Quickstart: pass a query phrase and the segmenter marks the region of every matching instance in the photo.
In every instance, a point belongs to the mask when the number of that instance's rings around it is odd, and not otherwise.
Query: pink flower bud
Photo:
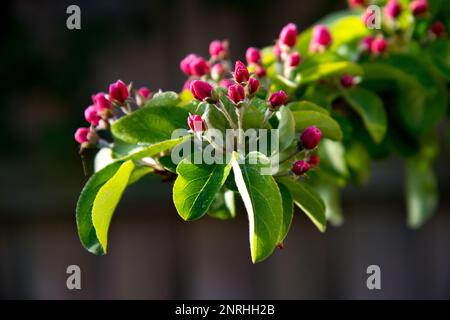
[[[193,81],[195,81],[190,79],[186,81],[183,86],[183,91],[186,90],[190,90],[190,87],[192,83]]]
[[[301,60],[300,54],[297,52],[295,52],[291,54],[288,59],[288,66],[292,68],[294,68],[298,66],[300,64]]]
[[[371,50],[372,54],[377,55],[384,53],[387,50],[388,46],[388,45],[385,39],[381,37],[374,39],[371,45]]]
[[[125,102],[129,95],[128,89],[126,85],[123,81],[119,80],[109,86],[109,96],[110,100],[114,100],[122,104]]]
[[[360,46],[363,51],[370,51],[371,49],[372,44],[374,40],[375,39],[371,36],[368,36],[362,39]]]
[[[211,98],[213,88],[208,82],[197,80],[193,80],[190,87],[191,92],[196,99],[200,101],[204,101],[206,99]]]
[[[365,6],[366,4],[366,0],[348,0],[348,3],[349,7],[353,8]]]
[[[397,18],[400,14],[402,10],[402,9],[398,1],[396,0],[389,0],[389,1],[384,8],[384,11],[387,16],[391,18]]]
[[[204,58],[200,57],[194,57],[190,62],[190,70],[192,75],[197,77],[201,77],[209,72],[209,67],[208,63]]]
[[[98,113],[105,112],[103,111],[107,110],[111,109],[111,102],[106,98],[105,93],[98,93],[94,95],[93,94],[92,98],[94,105],[95,108]]]
[[[243,86],[239,84],[234,84],[228,88],[228,94],[231,101],[233,101],[233,103],[237,105],[245,99],[245,91]]]
[[[255,67],[255,75],[259,78],[264,78],[267,74],[266,70],[263,66],[259,66],[259,65]]]
[[[258,80],[254,78],[250,78],[247,86],[248,92],[251,97],[255,95],[259,87],[259,82]]]
[[[231,79],[223,79],[220,83],[220,87],[228,89],[231,86],[235,84],[235,82]]]
[[[218,81],[223,77],[225,70],[222,64],[223,63],[215,63],[211,69],[211,76],[213,80]]]
[[[198,58],[198,56],[194,54],[188,54],[182,61],[181,59],[180,66],[181,70],[188,76],[192,76],[191,63],[195,58]]]
[[[247,68],[242,62],[238,60],[235,64],[234,77],[235,81],[239,83],[242,83],[248,81],[250,74],[249,76],[249,72]]]
[[[317,147],[320,142],[322,134],[320,129],[316,127],[312,126],[307,128],[306,128],[302,134],[301,133],[300,139],[304,148],[309,150],[314,148]]]
[[[189,115],[188,119],[187,120],[189,128],[193,131],[191,132],[201,132],[205,131],[205,123],[203,119],[202,119],[200,115]]]
[[[350,88],[350,87],[354,86],[354,77],[350,75],[346,74],[341,77],[341,85],[346,88]]]
[[[310,170],[310,166],[307,162],[303,160],[298,160],[300,161],[295,162],[291,170],[295,175],[299,176],[303,175],[309,171]]]
[[[142,88],[138,89],[138,92],[143,98],[148,99],[150,97],[151,91],[146,87],[140,87]]]
[[[269,98],[269,102],[271,106],[272,109],[276,109],[285,104],[287,97],[284,91],[281,90],[277,92],[272,94]]]
[[[324,47],[328,47],[332,42],[332,38],[330,33],[327,27],[323,25],[318,25],[313,28],[312,42],[316,43]]]
[[[309,158],[308,162],[311,166],[316,167],[317,167],[320,162],[320,157],[317,155],[311,155]]]
[[[279,39],[280,43],[289,47],[293,47],[296,45],[297,39],[297,28],[295,24],[291,23],[288,23],[282,30],[280,34]]]
[[[445,26],[442,22],[438,21],[432,25],[430,29],[432,33],[438,37],[441,37],[445,32]]]
[[[94,105],[92,105],[87,108],[86,108],[84,113],[86,121],[92,125],[96,126],[98,125],[100,120],[101,120],[101,117],[98,115],[97,110]]]
[[[209,46],[209,52],[211,56],[211,57],[215,58],[219,57],[225,53],[226,51],[226,44],[223,42],[219,40],[215,40],[211,42]]]
[[[90,128],[81,127],[76,130],[74,137],[76,142],[78,142],[80,145],[89,141],[89,138]]]
[[[411,9],[414,15],[419,15],[423,14],[428,11],[428,1],[426,0],[414,0],[411,4]]]
[[[261,60],[261,55],[260,51],[257,48],[251,47],[247,49],[246,54],[246,59],[248,64],[260,64]]]

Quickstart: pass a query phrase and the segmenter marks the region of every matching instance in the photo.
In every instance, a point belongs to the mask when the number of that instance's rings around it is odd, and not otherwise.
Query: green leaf
[[[245,205],[248,214],[250,239],[251,256],[253,263],[260,262],[269,256],[273,251],[278,243],[283,223],[283,214],[282,201],[279,189],[275,181],[271,175],[262,174],[261,170],[266,170],[270,171],[270,160],[262,154],[257,152],[253,152],[248,155],[244,164],[239,164],[237,160],[237,153],[234,154],[233,169],[236,184]],[[256,164],[250,164],[250,159],[254,160]]]
[[[282,200],[283,214],[283,222],[278,242],[282,243],[286,237],[289,231],[292,222],[293,216],[293,200],[291,195],[289,191],[284,185],[280,184],[278,184]]]
[[[105,147],[100,149],[95,156],[94,163],[94,172],[98,172],[112,163],[116,161],[115,160],[113,156],[112,149],[108,148]]]
[[[212,203],[208,212],[208,215],[212,217],[217,219],[224,220],[235,218],[236,214],[235,201],[235,195],[233,191],[229,190],[225,190],[225,191],[217,193],[213,202]]]
[[[177,106],[180,102],[181,100],[178,95],[177,93],[170,91],[166,92],[159,92],[155,93],[151,99],[143,106],[146,107],[173,107]]]
[[[321,161],[321,169],[327,169],[333,173],[345,178],[349,175],[348,169],[346,163],[345,154],[345,150],[344,145],[340,142],[336,141],[332,141],[328,139],[322,139],[318,150]]]
[[[77,202],[76,214],[76,218],[79,237],[82,244],[89,252],[99,255],[103,255],[104,253],[96,234],[92,221],[92,209],[94,201],[101,187],[114,176],[121,166],[121,163],[113,163],[91,176],[84,187]]]
[[[355,177],[356,183],[362,184],[366,183],[370,175],[371,160],[370,155],[363,143],[353,142],[347,146],[345,156],[347,164],[350,169]]]
[[[306,101],[300,101],[298,102],[293,102],[288,104],[288,108],[293,112],[298,111],[313,111],[329,115],[329,111],[327,109],[320,106],[312,102]]]
[[[407,161],[406,166],[406,195],[408,215],[407,222],[411,228],[417,228],[423,225],[433,214],[437,208],[438,198],[438,188],[436,178],[432,170],[430,163],[419,158],[412,158]]]
[[[295,126],[295,120],[293,115],[289,108],[282,106],[276,115],[279,121],[278,127],[279,131],[279,150],[282,151],[286,150],[292,143],[296,137]]]
[[[122,161],[127,160],[139,160],[148,157],[153,157],[159,154],[163,151],[171,149],[180,143],[188,139],[191,136],[185,136],[178,138],[159,142],[151,145],[145,146],[139,146],[132,150],[130,150],[128,155],[121,157],[117,159]]]
[[[329,116],[325,114],[314,111],[295,111],[293,113],[296,124],[296,131],[300,132],[304,131],[307,127],[311,126],[315,126],[319,128],[322,132],[323,137],[338,141],[342,139],[343,135],[342,131],[338,123],[334,119]]]
[[[108,231],[114,211],[120,200],[125,189],[129,182],[129,179],[135,167],[134,163],[131,161],[125,161],[120,167],[114,175],[99,189],[92,206],[92,222],[99,242],[105,254],[107,251],[107,247]]]
[[[336,21],[330,25],[330,30],[332,35],[333,41],[330,50],[337,50],[340,46],[344,45],[348,45],[354,41],[358,41],[370,33],[367,27],[362,23],[360,15],[356,14],[344,17]]]
[[[339,188],[329,183],[321,183],[315,186],[315,190],[319,193],[325,204],[326,210],[326,216],[328,221],[334,226],[339,226],[343,224],[344,220],[341,206],[340,201]]]
[[[326,209],[323,201],[319,195],[309,186],[305,183],[294,180],[290,177],[285,176],[278,178],[278,181],[287,187],[291,194],[295,204],[307,215],[314,224],[321,232],[325,232],[326,228]]]
[[[211,165],[203,164],[193,164],[190,159],[186,158],[180,162],[177,168],[177,172],[178,176],[175,182],[173,190],[173,200],[176,208],[180,216],[185,220],[195,220],[201,218],[208,210],[216,195],[222,187],[226,180],[231,170],[231,162],[226,164],[215,164]]]
[[[354,63],[350,62],[343,61],[341,62],[335,62],[319,64],[304,70],[301,76],[301,84],[304,84],[317,81],[323,79],[341,76],[345,74],[350,74],[355,76],[364,74],[362,68],[358,65]]]
[[[387,131],[387,116],[384,108],[383,103],[379,97],[370,91],[360,87],[350,89],[348,90],[343,90],[343,96],[356,113],[361,117],[367,130],[375,143],[380,143],[383,139]]]
[[[188,112],[182,108],[176,107],[159,107],[146,108],[142,108],[116,121],[111,127],[111,131],[114,136],[127,143],[144,144],[152,144],[171,139],[173,131],[177,129],[187,129],[187,122]]]

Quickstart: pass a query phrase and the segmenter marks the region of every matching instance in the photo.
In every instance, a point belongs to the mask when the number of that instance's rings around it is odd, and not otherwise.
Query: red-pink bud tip
[[[306,128],[302,134],[301,133],[300,139],[304,148],[309,150],[314,148],[317,147],[320,142],[322,135],[321,130],[315,126],[311,126],[311,127]]]
[[[269,98],[269,102],[271,106],[272,109],[276,109],[285,104],[287,97],[284,91],[281,90],[277,92],[272,94]]]
[[[355,82],[354,81],[354,77],[350,75],[346,74],[341,77],[341,85],[346,88],[350,88],[350,87],[354,86]]]
[[[258,78],[262,78],[266,77],[267,73],[265,68],[263,66],[259,66],[259,65],[255,67],[255,74]]]
[[[110,84],[109,89],[109,96],[110,100],[114,100],[122,104],[125,102],[129,95],[128,88],[124,82],[120,80],[119,80],[114,83]]]
[[[387,16],[391,18],[396,18],[400,15],[402,10],[401,6],[397,0],[389,0],[389,1],[384,8],[384,11]]]
[[[211,42],[209,46],[209,52],[211,56],[211,57],[216,58],[221,56],[225,54],[227,49],[226,47],[227,47],[225,42],[219,40],[215,40]]]
[[[330,32],[326,26],[322,25],[318,25],[313,28],[313,32],[309,48],[310,52],[323,52],[327,47],[331,45],[332,41],[332,37]]]
[[[142,88],[138,89],[138,92],[143,98],[148,99],[150,97],[151,93],[151,91],[146,87],[140,87]]]
[[[311,166],[316,167],[317,167],[320,162],[320,157],[317,155],[311,155],[309,158],[308,162]]]
[[[377,55],[384,53],[387,50],[388,46],[387,42],[384,38],[380,37],[375,39],[374,39],[371,45],[371,50],[372,54]]]
[[[300,176],[306,174],[310,169],[310,165],[304,160],[300,160],[296,162],[295,163],[291,170],[295,175]]]
[[[84,115],[86,120],[86,121],[92,125],[97,126],[99,123],[101,119],[102,118],[98,115],[97,110],[94,105],[92,105],[85,109]]]
[[[233,101],[234,104],[237,105],[243,101],[244,101],[245,97],[245,91],[243,86],[239,84],[234,84],[228,88],[228,94],[231,101]]]
[[[360,46],[363,51],[370,51],[371,49],[372,44],[374,40],[374,37],[370,36],[366,36],[368,37],[363,38],[361,42]]]
[[[194,59],[197,58],[198,58],[198,56],[194,54],[190,54],[181,60],[180,65],[180,69],[188,76],[192,76],[191,64]]]
[[[284,26],[279,36],[279,39],[280,43],[288,47],[293,47],[296,45],[298,32],[297,29],[296,25],[292,23],[288,23],[285,27]]]
[[[204,101],[206,99],[211,98],[212,94],[213,87],[207,82],[198,80],[195,80],[191,82],[190,88],[191,92],[196,99],[200,101]]]
[[[412,13],[417,16],[420,15],[421,15],[427,12],[428,10],[428,0],[414,0],[410,5]]]
[[[225,72],[225,69],[222,63],[215,63],[211,69],[211,76],[215,81],[219,81],[223,76]]]
[[[224,79],[219,83],[220,87],[227,89],[231,86],[235,84],[235,82],[231,79]]]
[[[190,62],[189,68],[190,68],[191,75],[198,77],[201,77],[208,73],[210,69],[208,62],[203,58],[201,57],[194,57]]]
[[[105,111],[111,109],[111,102],[106,98],[105,93],[98,93],[92,96],[93,104],[97,112],[100,113]]]
[[[205,131],[205,125],[204,121],[201,117],[200,115],[189,115],[188,119],[187,120],[189,128],[193,131],[191,132],[201,132]]]
[[[442,22],[438,21],[432,25],[430,29],[433,34],[438,37],[440,37],[444,35],[446,28],[445,30],[445,26]]]
[[[350,8],[362,7],[366,5],[366,0],[348,0],[348,4]]]
[[[248,92],[251,97],[255,95],[258,90],[259,86],[259,81],[255,78],[250,78],[248,82],[247,88]]]
[[[89,141],[89,138],[90,128],[81,127],[76,130],[74,137],[76,142],[77,142],[80,144],[82,144]]]
[[[246,66],[242,62],[238,60],[235,64],[234,77],[235,81],[238,83],[242,83],[248,81],[250,74],[249,76],[249,72]]]
[[[295,52],[291,54],[288,59],[288,66],[292,68],[294,68],[298,66],[299,65],[301,61],[301,57],[299,53],[297,52]]]
[[[248,64],[260,64],[261,60],[261,54],[258,48],[251,47],[247,49],[246,54],[246,59]]]

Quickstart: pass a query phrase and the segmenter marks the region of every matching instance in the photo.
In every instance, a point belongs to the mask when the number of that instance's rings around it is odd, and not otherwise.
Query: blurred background
[[[75,222],[75,207],[78,195],[86,180],[84,176],[73,133],[76,128],[84,125],[83,110],[91,103],[90,94],[106,90],[109,83],[119,79],[155,90],[181,90],[185,77],[179,69],[179,61],[190,51],[206,56],[210,40],[227,38],[230,42],[232,59],[243,59],[247,46],[261,47],[270,44],[287,22],[295,22],[302,30],[327,13],[346,7],[346,1],[326,0],[305,1],[233,0],[88,1],[12,0],[2,2],[0,66],[1,117],[0,122],[0,299],[15,299],[309,299],[450,298],[450,241],[449,158],[448,145],[443,143],[441,155],[436,165],[442,195],[438,212],[422,229],[414,231],[407,228],[403,192],[403,169],[401,161],[395,157],[374,165],[372,178],[366,187],[345,189],[343,203],[346,221],[342,227],[330,229],[321,235],[302,214],[297,213],[284,250],[277,250],[271,258],[257,265],[250,264],[247,220],[242,207],[236,220],[221,222],[207,217],[197,222],[185,223],[178,215],[171,200],[171,184],[161,184],[158,178],[148,178],[129,188],[117,210],[110,230],[109,255],[98,258],[84,251],[78,239]],[[366,267],[372,264],[380,265],[382,274],[382,290],[370,292],[366,287]],[[69,291],[66,287],[66,267],[72,264],[80,265],[82,272],[82,290]],[[82,30],[72,32],[66,28],[66,9],[71,3],[80,6]]]

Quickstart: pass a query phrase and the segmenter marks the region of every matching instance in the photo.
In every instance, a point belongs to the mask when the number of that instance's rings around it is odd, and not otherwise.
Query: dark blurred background
[[[210,0],[112,1],[2,1],[0,68],[1,115],[0,120],[0,298],[40,299],[81,298],[161,299],[172,298],[204,299],[227,298],[303,299],[320,298],[450,298],[450,219],[448,147],[444,145],[437,165],[441,194],[439,211],[422,229],[413,232],[406,227],[402,163],[396,157],[374,165],[372,178],[365,188],[348,188],[344,193],[343,204],[346,221],[342,227],[330,229],[321,235],[303,215],[297,213],[284,250],[278,250],[265,262],[255,265],[250,263],[246,211],[240,210],[236,220],[223,222],[207,218],[187,224],[177,215],[171,200],[171,185],[162,185],[157,178],[148,178],[127,190],[114,218],[110,233],[109,254],[104,257],[93,256],[84,250],[78,240],[75,222],[75,203],[85,180],[73,135],[74,129],[84,125],[83,109],[90,104],[90,94],[107,89],[109,83],[119,79],[156,90],[180,90],[185,78],[179,69],[179,62],[187,53],[195,52],[206,56],[209,42],[214,39],[230,39],[232,59],[242,58],[248,46],[266,46],[277,36],[282,26],[291,21],[303,29],[329,12],[347,7],[344,0],[287,1],[250,0],[214,1]],[[66,287],[66,267],[72,264],[80,265],[82,272],[82,291],[69,291]],[[382,273],[382,291],[369,291],[366,287],[366,267],[372,264],[380,265]],[[72,32],[66,28],[66,7],[75,3],[81,7],[82,30]]]

